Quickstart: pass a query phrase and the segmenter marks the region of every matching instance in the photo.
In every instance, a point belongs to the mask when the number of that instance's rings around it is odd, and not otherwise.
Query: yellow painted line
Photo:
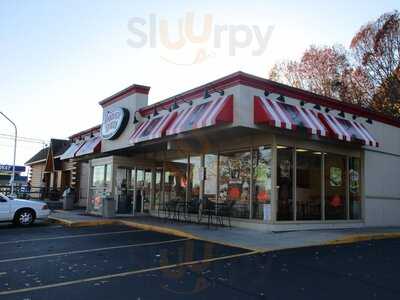
[[[186,262],[175,264],[163,266],[144,269],[119,273],[100,276],[81,279],[70,281],[63,282],[52,284],[20,289],[6,291],[0,292],[0,296],[34,291],[39,290],[61,287],[90,282],[110,279],[117,278],[125,277],[138,274],[169,269],[186,266],[191,267],[189,266],[200,264],[218,261],[234,258],[253,255],[259,253],[257,250],[249,252],[220,257]]]
[[[102,236],[118,234],[141,232],[146,231],[144,230],[139,229],[137,230],[129,230],[110,232],[97,233],[87,234],[67,235],[63,236],[53,237],[42,238],[30,239],[11,241],[5,242],[0,242],[0,245],[29,242],[44,241],[50,240],[69,239],[76,238],[89,237]]]
[[[345,236],[341,238],[326,242],[325,245],[335,245],[346,244],[364,241],[373,240],[389,239],[400,238],[400,233],[398,232],[389,232],[385,233],[377,233],[361,234],[357,234]]]
[[[159,242],[153,242],[136,244],[132,244],[116,246],[99,248],[92,249],[80,250],[64,252],[48,254],[27,257],[13,258],[0,260],[0,263],[20,261],[37,259],[44,258],[59,256],[65,255],[69,255],[87,253],[103,251],[110,250],[139,247],[154,245],[158,245],[177,242],[188,240],[190,240],[185,238],[186,239],[177,239]]]

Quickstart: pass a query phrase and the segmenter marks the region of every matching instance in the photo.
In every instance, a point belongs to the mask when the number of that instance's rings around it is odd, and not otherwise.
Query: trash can
[[[63,193],[63,209],[66,210],[70,210],[74,209],[74,204],[75,196],[73,191],[71,188],[67,188]]]
[[[115,217],[115,203],[114,198],[109,196],[105,196],[104,198],[103,196],[103,217],[107,218],[111,218]]]

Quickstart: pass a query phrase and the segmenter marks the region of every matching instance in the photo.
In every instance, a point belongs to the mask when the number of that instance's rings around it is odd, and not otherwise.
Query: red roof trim
[[[85,135],[86,135],[100,131],[101,125],[100,123],[99,125],[97,125],[88,129],[82,131],[74,134],[69,137],[70,140],[80,138]]]
[[[400,127],[400,121],[380,113],[375,112],[361,107],[357,105],[344,102],[307,91],[276,82],[239,71],[230,75],[200,86],[151,105],[143,108],[139,110],[142,116],[146,116],[154,112],[154,108],[161,109],[168,109],[170,105],[177,101],[178,104],[200,97],[206,88],[210,90],[215,89],[226,89],[240,84],[251,87],[257,88],[262,90],[266,89],[272,93],[282,94],[289,97],[324,106],[336,110],[342,110],[347,113],[355,114],[361,117],[368,118],[384,123],[398,127]]]
[[[99,104],[103,107],[105,107],[122,99],[130,95],[137,93],[148,95],[150,90],[150,87],[141,85],[134,84],[130,86],[99,102]]]

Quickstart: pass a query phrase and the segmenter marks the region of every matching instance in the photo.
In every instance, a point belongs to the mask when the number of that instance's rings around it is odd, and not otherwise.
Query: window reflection
[[[349,160],[349,194],[350,216],[351,219],[361,219],[361,175],[360,177],[361,171],[361,162],[359,158],[350,157]]]
[[[328,220],[342,219],[346,219],[346,193],[347,185],[346,181],[347,175],[346,157],[341,155],[333,154],[325,154],[325,218]]]
[[[278,201],[278,207],[277,220],[284,221],[289,221],[293,220],[294,216],[293,211],[293,148],[290,147],[278,146],[277,153],[277,169]]]
[[[320,152],[310,151],[302,149],[297,149],[296,152],[297,160],[296,193],[297,220],[321,220],[321,202],[322,182],[321,178],[322,174],[322,153]]]
[[[211,201],[216,202],[217,194],[217,174],[218,156],[214,154],[206,154],[204,158],[205,162],[205,173],[206,173],[204,185],[204,194],[205,198]]]
[[[254,181],[252,209],[252,218],[257,219],[262,219],[266,221],[270,220],[271,204],[272,173],[272,152],[270,147],[259,147],[253,154],[253,171]]]
[[[232,214],[234,217],[245,218],[249,218],[250,191],[251,169],[251,153],[248,151],[242,152],[224,153],[220,155],[220,178],[219,182],[220,184],[219,191],[220,201],[231,205],[233,209]]]

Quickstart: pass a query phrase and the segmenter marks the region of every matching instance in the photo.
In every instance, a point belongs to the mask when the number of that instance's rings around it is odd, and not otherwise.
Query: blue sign
[[[2,172],[11,173],[13,169],[13,166],[11,165],[6,165],[0,164],[0,172]],[[25,166],[15,166],[15,172],[19,173],[24,172],[25,172],[26,169]]]

